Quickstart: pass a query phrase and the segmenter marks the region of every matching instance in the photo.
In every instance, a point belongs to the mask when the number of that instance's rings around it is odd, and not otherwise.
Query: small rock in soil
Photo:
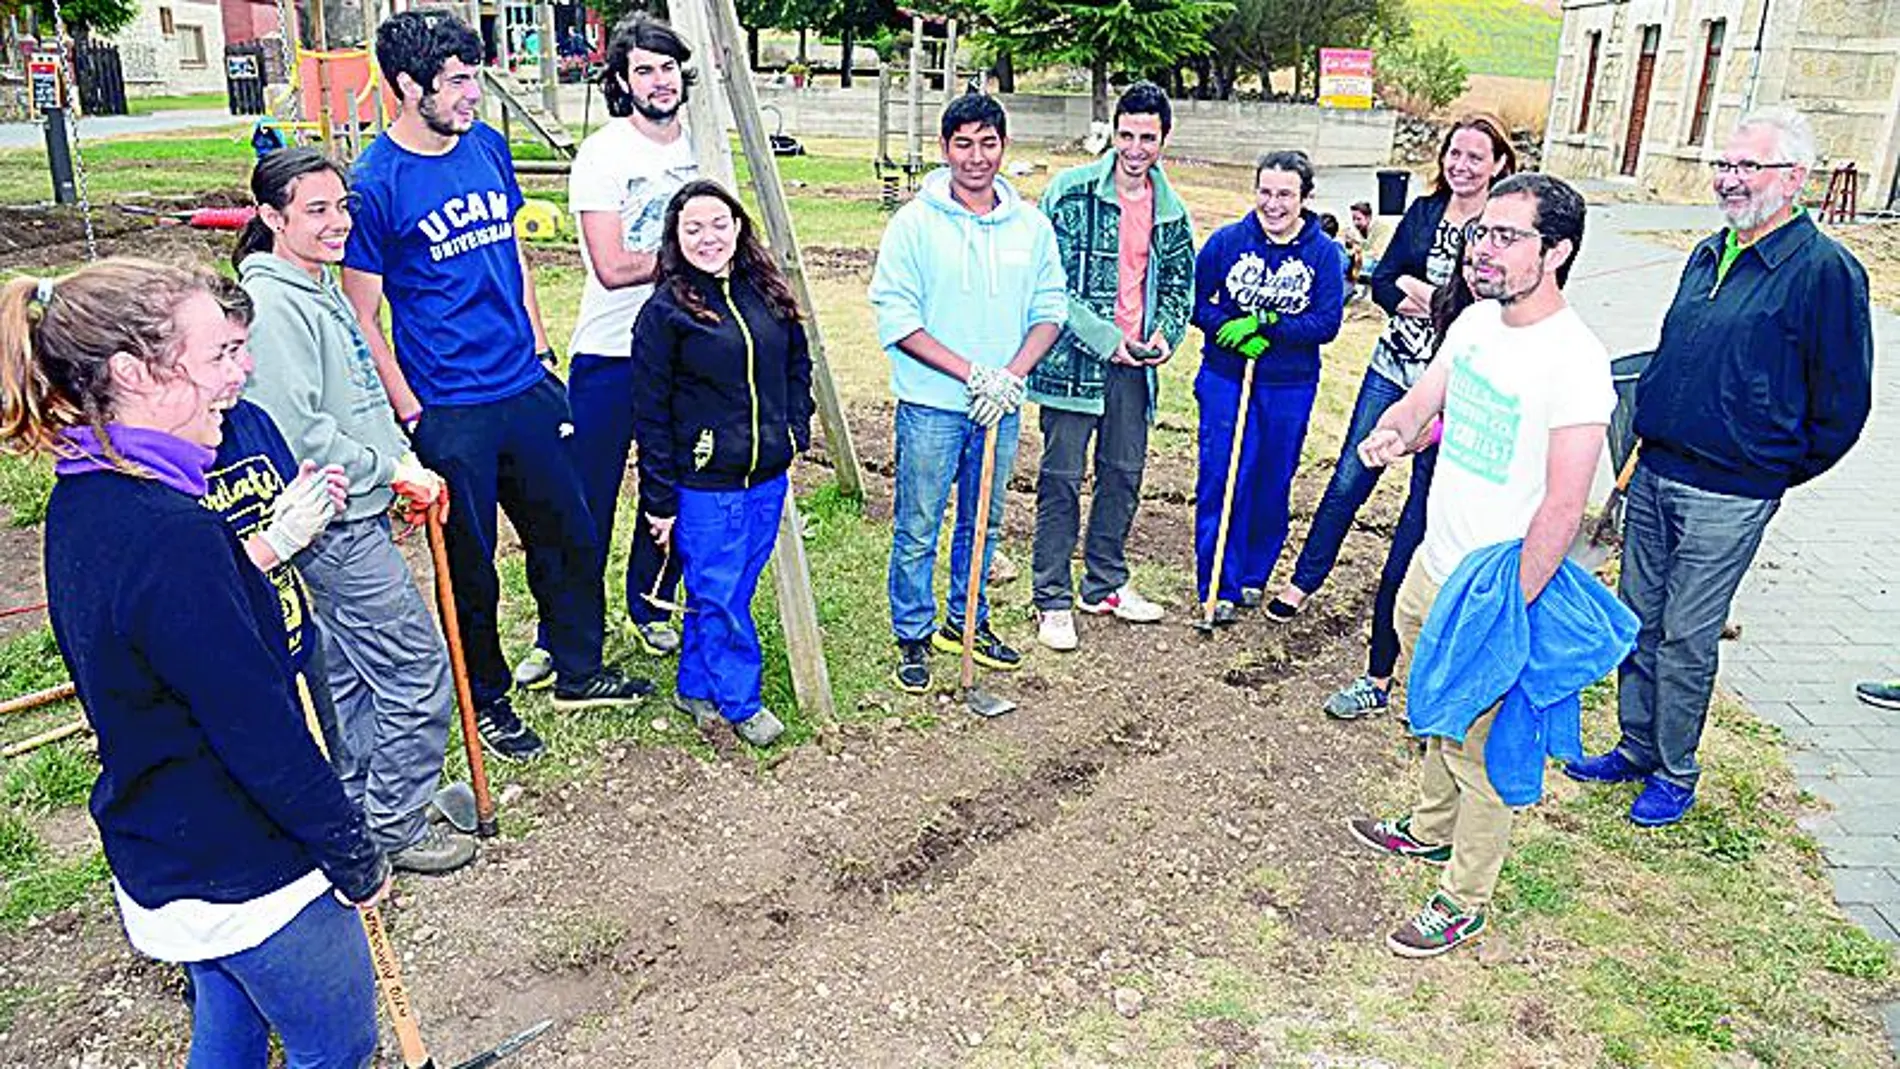
[[[744,1062],[737,1048],[728,1047],[712,1059],[707,1065],[707,1069],[743,1069]]]
[[[1127,987],[1119,987],[1113,993],[1112,999],[1116,1013],[1125,1018],[1132,1019],[1140,1013],[1143,1005],[1144,997],[1138,990]]]

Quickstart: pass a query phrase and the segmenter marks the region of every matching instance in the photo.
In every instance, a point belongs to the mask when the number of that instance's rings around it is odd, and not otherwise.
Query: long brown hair
[[[695,198],[712,196],[726,204],[740,229],[731,268],[733,277],[748,282],[762,295],[774,316],[789,323],[802,319],[788,281],[765,245],[740,201],[717,182],[709,179],[696,179],[678,190],[667,205],[659,251],[655,285],[667,287],[677,303],[695,320],[715,324],[721,321],[719,315],[707,306],[703,295],[690,279],[693,270],[682,249],[679,237],[680,215],[685,205]]]
[[[1436,158],[1438,169],[1432,188],[1433,194],[1449,194],[1450,186],[1444,175],[1444,159],[1448,152],[1453,138],[1459,131],[1476,130],[1486,135],[1490,141],[1494,158],[1501,160],[1502,165],[1492,179],[1492,184],[1515,173],[1518,165],[1518,156],[1501,119],[1488,113],[1476,112],[1466,114],[1451,124],[1444,134]]]
[[[56,279],[16,278],[0,289],[0,446],[21,453],[64,453],[70,451],[60,432],[80,425],[92,428],[109,450],[105,426],[111,420],[114,399],[109,360],[122,352],[156,368],[169,368],[178,357],[175,315],[179,306],[196,293],[213,293],[214,276],[204,269],[115,256]]]

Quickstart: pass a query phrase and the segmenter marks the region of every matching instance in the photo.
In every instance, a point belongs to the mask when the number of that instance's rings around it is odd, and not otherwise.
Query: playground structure
[[[878,74],[876,154],[872,166],[881,187],[881,207],[894,211],[902,199],[914,194],[924,173],[929,169],[922,154],[924,132],[922,102],[926,79],[928,41],[942,40],[941,54],[936,64],[930,64],[933,73],[940,71],[945,105],[956,95],[959,85],[956,66],[958,23],[954,16],[931,16],[910,10],[911,29],[906,66],[900,73],[888,62],[879,62]],[[892,99],[900,89],[903,94],[905,153],[901,162],[890,155]],[[925,31],[929,22],[944,26],[944,37],[926,39]]]

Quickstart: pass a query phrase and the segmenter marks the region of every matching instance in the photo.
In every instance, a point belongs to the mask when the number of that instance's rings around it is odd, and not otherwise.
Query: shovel
[[[967,706],[973,714],[986,719],[999,717],[1017,708],[1014,702],[975,686],[974,647],[979,588],[986,545],[998,431],[996,423],[986,427],[975,516],[975,528],[967,582],[962,638],[961,680]]]
[[[1621,521],[1626,493],[1637,463],[1640,448],[1632,448],[1611,493],[1607,498],[1597,518],[1587,531],[1579,530],[1566,554],[1569,559],[1592,573],[1607,563],[1621,545]]]
[[[1214,621],[1232,512],[1235,488],[1249,414],[1252,382],[1257,360],[1248,360],[1244,368],[1221,510],[1217,530],[1207,598],[1204,603],[1202,617],[1193,626],[1204,637],[1211,637],[1215,629]]]

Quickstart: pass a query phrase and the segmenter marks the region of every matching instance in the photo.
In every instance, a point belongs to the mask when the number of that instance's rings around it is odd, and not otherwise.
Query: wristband
[[[556,351],[551,347],[537,352],[536,356],[537,360],[547,367],[552,368],[556,365],[557,361]]]

